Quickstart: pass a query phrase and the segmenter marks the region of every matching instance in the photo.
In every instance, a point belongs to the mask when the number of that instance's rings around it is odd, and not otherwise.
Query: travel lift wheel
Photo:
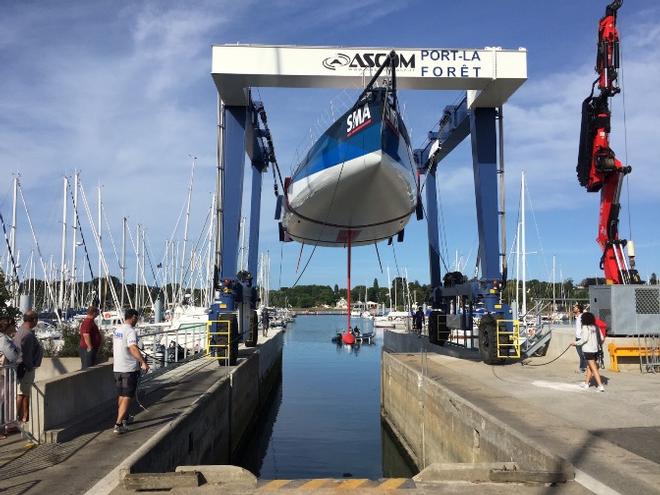
[[[496,330],[497,326],[497,319],[492,315],[484,315],[481,319],[478,326],[479,330],[479,348],[480,356],[483,362],[490,365],[495,364],[502,364],[505,360],[497,357],[497,334]]]
[[[258,316],[256,311],[252,310],[250,312],[250,322],[249,329],[246,335],[244,342],[245,347],[251,348],[252,347],[256,347],[257,345],[259,330],[258,326],[259,322]]]

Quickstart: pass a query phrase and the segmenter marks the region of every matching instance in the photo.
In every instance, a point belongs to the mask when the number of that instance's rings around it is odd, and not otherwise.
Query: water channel
[[[350,348],[332,343],[331,339],[337,330],[346,326],[345,317],[328,315],[300,315],[286,330],[284,341],[281,386],[275,391],[269,409],[261,416],[259,425],[245,447],[243,457],[238,463],[264,479],[336,478],[351,477],[375,479],[385,477],[410,477],[417,472],[406,459],[389,431],[380,421],[380,373],[382,332],[378,332],[374,344]],[[359,325],[362,331],[372,331],[372,321],[355,319],[352,326]]]

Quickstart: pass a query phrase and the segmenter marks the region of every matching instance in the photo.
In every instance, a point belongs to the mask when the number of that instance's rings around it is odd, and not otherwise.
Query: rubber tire
[[[503,363],[505,360],[497,357],[497,336],[496,332],[497,322],[496,318],[492,315],[484,315],[479,322],[479,351],[482,361],[486,364],[491,365]]]
[[[257,346],[259,332],[258,317],[256,311],[252,310],[250,317],[250,328],[247,333],[246,338],[244,342],[245,347],[250,348]]]

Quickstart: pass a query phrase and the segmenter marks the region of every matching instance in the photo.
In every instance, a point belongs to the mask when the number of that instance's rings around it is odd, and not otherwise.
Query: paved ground
[[[602,372],[607,382],[605,393],[599,393],[593,388],[587,391],[579,387],[582,376],[576,373],[577,359],[571,349],[566,358],[549,365],[535,367],[518,364],[495,366],[437,354],[428,354],[427,366],[423,369],[421,354],[398,355],[406,363],[433,378],[479,407],[543,445],[570,462],[578,469],[577,478],[605,493],[608,487],[618,493],[660,493],[660,375],[629,373]],[[553,354],[543,358],[532,358],[530,364],[539,364],[553,359]],[[605,486],[594,484],[593,479],[600,480]]]
[[[131,427],[131,431],[124,435],[116,435],[111,430],[114,420],[113,415],[91,419],[88,432],[67,443],[32,446],[14,434],[0,444],[0,493],[10,495],[17,494],[64,494],[83,493],[112,470],[147,439],[186,408],[226,372],[213,360],[202,359],[184,365],[159,377],[151,384],[149,394],[141,400],[148,410],[134,409],[136,421]]]

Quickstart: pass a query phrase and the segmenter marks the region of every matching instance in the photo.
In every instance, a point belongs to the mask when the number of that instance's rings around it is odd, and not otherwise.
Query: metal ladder
[[[231,321],[223,320],[210,320],[207,322],[206,343],[206,350],[205,357],[222,361],[224,365],[229,366],[230,361],[231,333]],[[219,330],[215,332],[211,331],[213,322],[218,324],[218,330],[223,323],[226,327],[226,330],[222,331]],[[211,343],[214,341],[222,340],[223,336],[226,340],[222,343]],[[218,337],[215,339],[212,337]]]
[[[640,364],[640,371],[643,373],[656,373],[660,372],[660,333],[652,333],[648,334],[642,334],[638,335],[638,340]]]

